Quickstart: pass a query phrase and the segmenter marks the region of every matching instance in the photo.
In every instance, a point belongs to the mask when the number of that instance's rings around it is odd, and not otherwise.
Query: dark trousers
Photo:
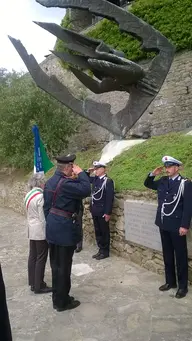
[[[179,236],[179,234],[172,232],[165,231],[161,229],[160,230],[161,239],[162,243],[163,255],[165,267],[165,273],[166,283],[171,285],[175,285],[176,283],[175,261],[176,259],[177,276],[179,289],[187,289],[188,285],[188,258],[187,245],[186,236]]]
[[[28,281],[30,286],[34,286],[35,290],[39,290],[43,284],[44,278],[45,267],[47,259],[48,253],[48,244],[46,240],[30,240],[29,247],[28,271]]]
[[[50,261],[52,272],[52,296],[53,304],[57,306],[58,307],[62,307],[69,303],[69,294],[71,287],[71,274],[72,260],[75,248],[75,246],[61,246],[53,244],[50,244]]]
[[[83,217],[83,211],[80,210],[77,216],[77,222],[79,226],[80,230],[81,237],[81,241],[77,244],[77,248],[82,248],[83,246],[83,221],[82,223]]]
[[[109,222],[106,222],[104,217],[98,216],[93,216],[93,220],[95,232],[95,235],[97,243],[100,253],[104,254],[105,255],[109,255],[110,245],[110,237]]]
[[[3,278],[1,267],[0,268],[0,339],[3,341],[12,341],[11,329],[10,324],[9,317],[6,300],[6,296],[5,287],[4,283]]]

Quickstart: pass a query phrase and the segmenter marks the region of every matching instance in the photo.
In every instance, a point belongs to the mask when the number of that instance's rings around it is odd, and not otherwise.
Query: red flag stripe
[[[32,199],[36,196],[43,193],[40,192],[35,193],[33,196],[32,195],[28,202],[27,205],[27,210]]]

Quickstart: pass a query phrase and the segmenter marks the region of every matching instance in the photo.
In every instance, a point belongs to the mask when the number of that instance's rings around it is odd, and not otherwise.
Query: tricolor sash
[[[43,190],[40,188],[35,188],[31,190],[26,196],[24,201],[26,208],[27,210],[32,199],[38,195],[43,193]]]

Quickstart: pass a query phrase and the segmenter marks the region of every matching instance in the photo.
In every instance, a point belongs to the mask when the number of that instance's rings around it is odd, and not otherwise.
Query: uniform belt
[[[55,208],[51,208],[50,210],[50,214],[51,213],[61,216],[68,218],[73,218],[73,215],[74,213],[69,212]]]

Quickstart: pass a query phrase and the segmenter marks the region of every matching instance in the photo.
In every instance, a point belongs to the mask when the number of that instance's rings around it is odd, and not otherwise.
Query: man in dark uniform
[[[160,291],[166,291],[172,288],[177,288],[175,266],[175,257],[176,261],[178,284],[178,290],[176,294],[177,298],[185,297],[188,291],[188,257],[186,236],[190,226],[192,214],[192,182],[183,178],[179,173],[180,166],[182,165],[181,161],[169,156],[165,156],[162,160],[164,164],[167,175],[155,181],[155,176],[162,174],[163,167],[159,167],[149,174],[144,183],[145,186],[153,190],[157,190],[158,196],[158,205],[156,219],[155,223],[160,229],[165,269],[165,275],[166,283],[159,288]]]
[[[46,183],[44,190],[44,212],[46,220],[46,236],[50,249],[50,260],[52,272],[52,291],[53,307],[59,311],[76,308],[81,303],[68,295],[71,287],[71,270],[73,254],[77,244],[80,240],[81,237],[78,225],[76,221],[76,214],[79,210],[79,206],[82,199],[90,195],[91,190],[89,178],[85,172],[78,166],[73,164],[76,157],[75,155],[68,155],[55,158],[58,162],[56,172]],[[76,179],[72,179],[72,173],[77,175]]]
[[[92,215],[94,226],[96,239],[99,250],[98,250],[97,254],[93,255],[93,258],[100,260],[109,257],[110,245],[110,237],[109,222],[112,211],[112,209],[114,198],[114,185],[113,180],[107,177],[106,172],[106,164],[96,161],[93,163],[93,167],[88,170],[89,174],[94,171],[96,177],[90,177],[90,181],[92,184],[92,194],[91,199],[90,210]]]
[[[2,274],[1,265],[0,266],[0,337],[2,341],[12,341],[12,336],[10,324],[8,311],[7,307],[6,296],[5,287]]]

